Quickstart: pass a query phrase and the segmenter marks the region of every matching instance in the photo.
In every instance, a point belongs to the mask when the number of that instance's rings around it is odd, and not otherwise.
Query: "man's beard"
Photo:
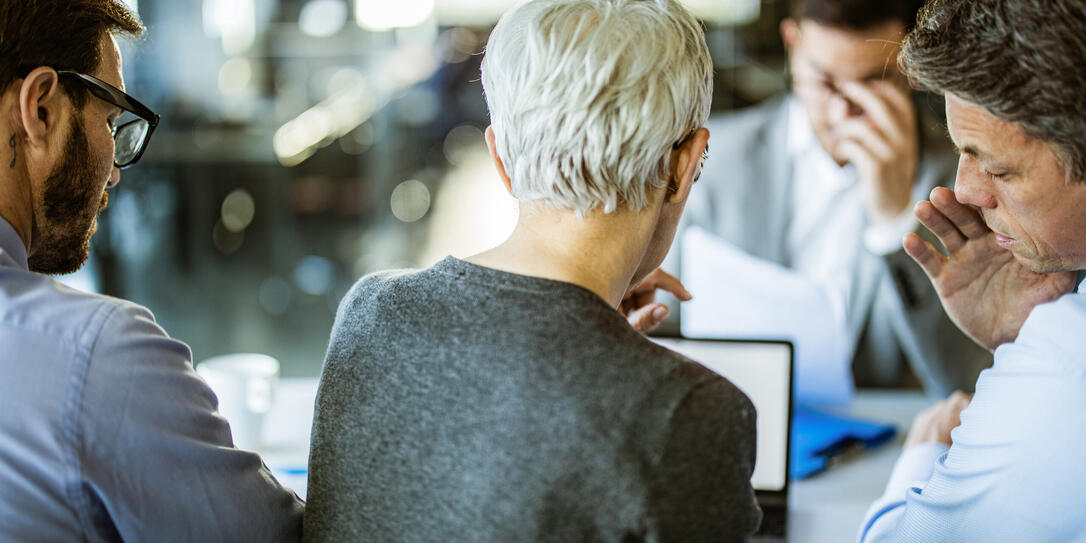
[[[94,232],[93,226],[96,215],[107,204],[107,197],[102,189],[102,182],[94,177],[86,135],[81,122],[76,118],[73,123],[73,129],[67,143],[65,157],[45,181],[41,209],[36,215],[38,224],[32,241],[34,248],[33,253],[28,259],[29,268],[33,271],[49,274],[66,274],[75,272],[84,264],[88,256],[90,239]]]

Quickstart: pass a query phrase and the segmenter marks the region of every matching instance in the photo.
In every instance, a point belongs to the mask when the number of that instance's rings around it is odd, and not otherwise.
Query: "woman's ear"
[[[496,146],[495,134],[491,125],[486,128],[485,134],[485,138],[491,158],[504,185],[509,194],[513,195],[511,184],[511,179],[508,175],[503,162],[498,153]]]
[[[688,192],[699,176],[704,154],[707,150],[710,133],[705,127],[699,129],[676,150],[677,155],[674,161],[673,175],[669,181],[666,197],[667,202],[674,203],[685,201]]]

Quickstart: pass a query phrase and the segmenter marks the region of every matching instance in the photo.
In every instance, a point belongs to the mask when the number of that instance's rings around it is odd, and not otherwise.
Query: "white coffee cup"
[[[261,443],[261,435],[265,417],[271,408],[279,375],[279,362],[270,356],[253,353],[240,353],[209,358],[197,365],[196,372],[207,382],[218,398],[218,411],[230,424],[235,446],[242,449],[256,449]]]

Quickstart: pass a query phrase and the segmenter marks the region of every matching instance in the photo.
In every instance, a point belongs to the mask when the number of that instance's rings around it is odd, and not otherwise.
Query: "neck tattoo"
[[[9,164],[9,169],[14,169],[16,162],[16,136],[13,134],[10,139],[9,144],[12,150],[12,154],[13,154],[10,165]]]

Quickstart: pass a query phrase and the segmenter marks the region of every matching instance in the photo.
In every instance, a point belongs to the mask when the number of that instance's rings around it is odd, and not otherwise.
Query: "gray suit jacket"
[[[931,396],[941,397],[956,389],[971,391],[980,371],[991,364],[991,354],[974,343],[949,320],[929,279],[902,249],[888,255],[876,255],[864,250],[853,275],[854,292],[847,316],[849,329],[857,339],[852,366],[858,385],[899,385],[904,362],[908,363]],[[700,180],[690,197],[681,228],[697,225],[756,257],[788,267],[793,264],[787,241],[792,217],[794,166],[786,150],[788,123],[788,99],[780,98],[741,112],[709,119],[712,151]],[[922,115],[920,122],[921,153],[915,197],[924,199],[936,185],[949,185],[955,179],[956,159],[939,124]],[[681,272],[681,242],[677,241],[664,267]],[[916,232],[938,246],[938,241],[921,225]]]

